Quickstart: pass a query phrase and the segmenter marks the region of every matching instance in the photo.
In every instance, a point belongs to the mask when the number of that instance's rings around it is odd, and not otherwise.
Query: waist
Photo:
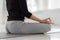
[[[23,17],[8,17],[7,21],[24,21],[25,18]]]

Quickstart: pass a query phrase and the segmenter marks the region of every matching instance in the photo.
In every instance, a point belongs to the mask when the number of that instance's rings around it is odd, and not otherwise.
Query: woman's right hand
[[[45,18],[47,19],[44,19],[40,22],[43,23],[52,24],[51,19],[49,18]]]
[[[51,24],[52,23],[50,18],[47,18],[42,20],[39,18],[33,15],[31,15],[30,19],[31,19],[38,22],[43,23]]]

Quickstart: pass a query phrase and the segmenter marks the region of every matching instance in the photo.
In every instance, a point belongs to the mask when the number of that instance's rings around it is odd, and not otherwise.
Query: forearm
[[[39,18],[33,15],[31,15],[30,19],[31,19],[38,22],[42,22],[42,19]]]

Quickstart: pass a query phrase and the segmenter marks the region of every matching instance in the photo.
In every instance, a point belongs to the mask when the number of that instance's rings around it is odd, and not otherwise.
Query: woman
[[[37,32],[40,32],[40,29],[42,29],[40,28],[41,25],[43,28],[44,26],[50,27],[50,24],[51,24],[51,19],[50,18],[47,18],[42,20],[40,18],[38,18],[29,12],[27,8],[26,0],[6,0],[7,10],[9,15],[8,14],[7,25],[6,26],[7,26],[6,28],[7,28],[7,31],[8,33],[36,33],[32,31],[37,31]],[[37,21],[37,22],[40,22],[40,24],[34,24],[33,25],[31,23],[24,23],[24,20],[26,16],[27,18]],[[41,24],[41,23],[47,23],[47,24]],[[41,33],[43,33],[43,31],[41,31]],[[45,25],[43,26],[43,25]],[[28,28],[26,29],[26,28]],[[32,28],[30,29],[30,28]],[[38,25],[39,25],[39,26]]]

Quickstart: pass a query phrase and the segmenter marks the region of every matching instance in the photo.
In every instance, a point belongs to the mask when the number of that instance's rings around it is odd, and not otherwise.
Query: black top
[[[6,2],[7,10],[9,15],[7,20],[9,21],[16,20],[20,20],[24,21],[25,17],[30,18],[32,14],[28,11],[27,7],[26,0],[6,0]]]

